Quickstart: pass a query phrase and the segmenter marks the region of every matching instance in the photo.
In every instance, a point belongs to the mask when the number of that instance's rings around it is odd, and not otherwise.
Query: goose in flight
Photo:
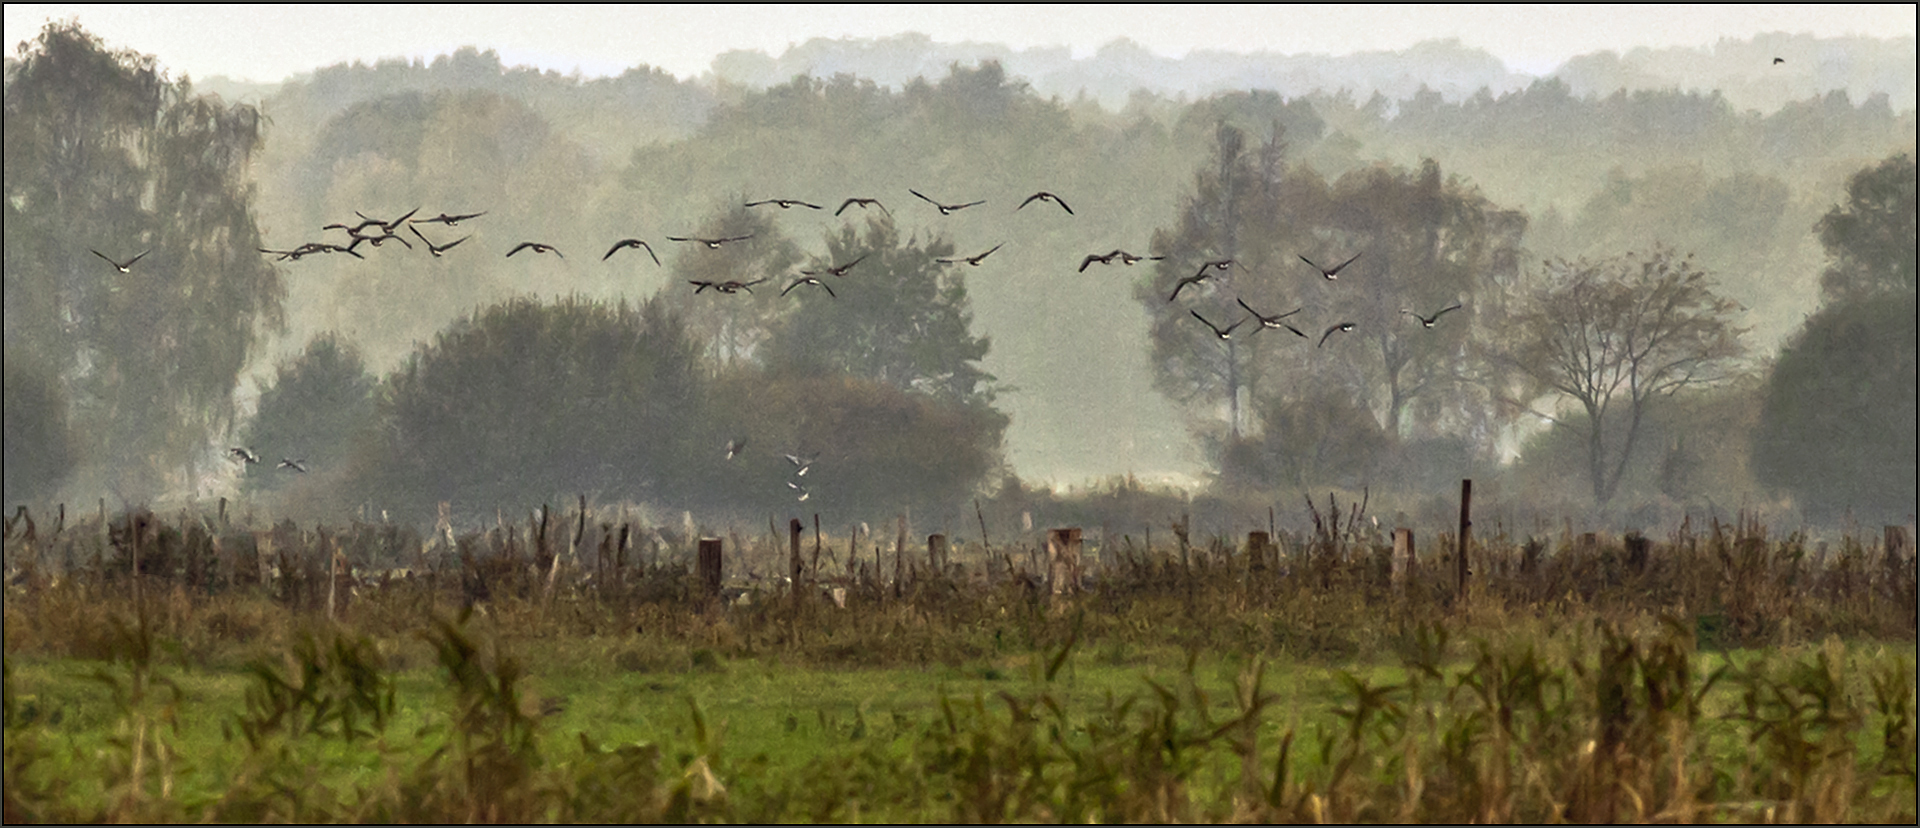
[[[1302,309],[1298,308],[1293,311],[1273,316],[1263,316],[1253,309],[1242,300],[1237,298],[1236,302],[1250,313],[1260,324],[1262,329],[1286,329],[1303,338],[1308,337],[1305,333],[1281,320],[1298,313]]]
[[[410,224],[429,223],[442,223],[450,227],[456,226],[458,222],[486,215],[486,210],[472,214],[450,215],[444,212],[437,216],[431,218],[411,220]]]
[[[442,257],[446,251],[469,239],[471,235],[443,245],[436,245],[428,239],[410,224],[409,229],[426,244],[430,253],[435,257]]]
[[[745,438],[742,438],[729,441],[725,447],[725,456],[727,460],[731,461],[742,451],[746,442]]]
[[[842,265],[834,266],[819,271],[805,270],[800,271],[803,275],[810,276],[830,275],[843,278],[850,269],[865,259],[869,254],[863,254],[852,261]]]
[[[1440,316],[1448,312],[1463,307],[1459,302],[1439,310],[1428,316],[1421,315],[1409,309],[1402,309],[1402,313],[1418,319],[1424,328],[1430,329],[1434,327],[1437,320]]]
[[[1079,267],[1078,271],[1083,273],[1092,263],[1097,262],[1104,264],[1110,264],[1116,253],[1109,253],[1107,254],[1090,254],[1085,257]]]
[[[304,463],[304,459],[299,459],[283,458],[276,468],[290,469],[296,472],[304,474],[308,471]]]
[[[383,233],[377,236],[369,235],[364,235],[350,231],[353,241],[346,246],[350,250],[356,247],[362,242],[369,242],[373,247],[377,248],[384,242],[388,240],[398,240],[410,250],[412,245],[402,237],[387,230],[383,226]]]
[[[834,216],[839,216],[847,207],[856,205],[865,208],[872,206],[876,206],[883,210],[883,212],[890,216],[890,211],[879,200],[871,198],[862,198],[857,197],[846,199],[835,212]]]
[[[229,451],[229,455],[247,464],[255,464],[259,463],[259,458],[255,453],[243,447],[232,447]]]
[[[1073,212],[1066,202],[1058,196],[1048,191],[1040,191],[1030,196],[1022,202],[1016,210],[1023,209],[1026,205],[1035,201],[1049,202],[1057,204],[1071,216]]]
[[[781,295],[785,296],[797,287],[803,284],[817,286],[827,291],[831,297],[837,298],[837,295],[829,285],[816,276],[807,275],[792,282],[782,291]]]
[[[1223,260],[1205,262],[1194,275],[1179,281],[1169,298],[1169,302],[1173,301],[1184,287],[1191,284],[1198,284],[1208,279],[1212,274],[1208,271],[1216,269],[1223,270],[1230,268],[1232,262],[1231,258]]]
[[[769,199],[755,202],[747,202],[744,206],[748,208],[770,204],[776,205],[783,209],[789,209],[795,206],[801,206],[817,210],[824,209],[821,206],[800,200],[788,199]]]
[[[791,489],[800,493],[797,502],[804,502],[810,498],[810,491],[792,481],[788,481],[787,486]]]
[[[118,262],[96,250],[90,249],[90,252],[111,264],[119,273],[125,274],[129,273],[132,266],[142,258],[151,252],[151,248],[141,253],[123,263]]]
[[[402,216],[391,221],[383,221],[369,217],[359,211],[355,211],[363,220],[381,225],[389,234],[398,226],[407,221],[421,209],[418,207]],[[364,230],[364,222],[359,228]]]
[[[910,188],[908,192],[935,206],[943,216],[948,215],[955,211],[984,203],[984,200],[952,205],[943,204]]]
[[[796,469],[795,476],[805,476],[810,469],[812,463],[817,458],[818,454],[803,458],[797,455],[788,453],[783,455]]]
[[[551,245],[528,241],[521,243],[508,252],[505,256],[510,257],[524,249],[529,249],[538,254],[551,252],[563,259],[564,255],[555,247]]]
[[[744,282],[736,280],[718,281],[687,280],[691,284],[696,285],[696,294],[710,288],[724,294],[734,294],[743,290],[752,294],[750,287],[768,280],[764,278],[756,280]]]
[[[964,262],[972,266],[979,266],[984,259],[1005,245],[1001,243],[982,253],[971,257],[947,258],[936,259],[936,262],[944,264],[952,264]]]
[[[1355,327],[1354,323],[1348,322],[1344,322],[1329,327],[1325,332],[1316,347],[1321,347],[1333,333],[1340,332],[1351,332]]]
[[[627,238],[614,244],[603,257],[604,262],[621,249],[635,248],[645,249],[658,265],[662,264],[648,242],[635,238]]]
[[[1245,319],[1241,319],[1224,329],[1222,329],[1207,320],[1196,311],[1190,311],[1191,314],[1213,331],[1216,337],[1224,341],[1230,339],[1232,331],[1244,323]]]
[[[1360,254],[1356,254],[1344,262],[1330,269],[1324,268],[1314,263],[1303,255],[1299,256],[1300,259],[1316,269],[1326,279],[1330,281],[1337,279],[1337,274],[1348,265],[1359,258]]]
[[[1131,266],[1141,261],[1159,261],[1165,259],[1165,256],[1140,256],[1129,253],[1123,250],[1117,249],[1108,255],[1120,258],[1122,265]],[[1227,260],[1216,263],[1222,270],[1230,264],[1232,260]]]
[[[751,239],[754,234],[750,234],[737,237],[713,238],[714,239],[691,237],[667,237],[670,241],[691,242],[697,242],[703,244],[710,249],[717,249],[727,243]]]

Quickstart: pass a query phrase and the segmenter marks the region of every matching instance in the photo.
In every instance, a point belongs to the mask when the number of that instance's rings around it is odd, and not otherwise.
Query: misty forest
[[[1603,822],[1913,822],[1916,802],[1916,210],[1915,40],[1766,35],[1699,48],[1588,54],[1535,78],[1452,40],[1344,57],[1196,54],[1173,61],[1121,40],[1089,56],[897,37],[723,54],[695,80],[646,66],[596,79],[505,65],[484,43],[427,59],[329,66],[271,85],[172,76],[165,57],[116,49],[72,22],[51,22],[6,59],[4,100],[5,822]]]

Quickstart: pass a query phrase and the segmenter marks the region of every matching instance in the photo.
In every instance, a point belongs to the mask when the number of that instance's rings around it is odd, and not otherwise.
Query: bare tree
[[[1714,293],[1710,279],[1690,259],[1659,248],[1649,255],[1629,254],[1600,261],[1550,262],[1543,282],[1520,297],[1510,321],[1512,333],[1496,356],[1534,384],[1531,392],[1558,393],[1579,402],[1587,415],[1588,471],[1596,502],[1610,501],[1626,467],[1649,402],[1689,386],[1722,382],[1742,369],[1744,329],[1731,324],[1741,306]]]

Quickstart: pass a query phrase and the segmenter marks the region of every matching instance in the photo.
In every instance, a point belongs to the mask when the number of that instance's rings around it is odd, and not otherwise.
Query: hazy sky
[[[1115,38],[1127,37],[1162,55],[1176,58],[1194,50],[1338,54],[1403,48],[1423,40],[1451,37],[1488,50],[1517,71],[1542,75],[1575,54],[1644,46],[1708,46],[1723,37],[1744,38],[1771,31],[1820,35],[1914,36],[1915,5],[1520,6],[1453,6],[1332,7],[1171,5],[1167,6],[833,6],[395,5],[359,6],[6,4],[4,21],[9,49],[34,36],[47,20],[73,17],[111,46],[156,55],[171,74],[273,81],[342,61],[435,56],[468,44],[497,51],[505,62],[602,77],[645,62],[685,78],[707,72],[715,55],[730,49],[756,49],[774,55],[814,37],[880,37],[918,30],[941,42],[995,42],[1018,48],[1065,45],[1083,57]]]

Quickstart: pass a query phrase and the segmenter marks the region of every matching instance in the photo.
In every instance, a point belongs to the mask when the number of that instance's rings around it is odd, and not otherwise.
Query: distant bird
[[[1217,261],[1205,262],[1199,269],[1194,276],[1188,277],[1179,281],[1169,298],[1169,302],[1173,301],[1184,287],[1191,284],[1197,284],[1211,277],[1210,270],[1218,269],[1225,270],[1233,263],[1231,259]]]
[[[401,224],[407,222],[412,216],[418,212],[420,208],[415,209],[400,217],[391,221],[383,221],[375,219],[357,211],[356,214],[364,220],[379,223],[389,234]],[[361,225],[362,230],[365,224]]]
[[[505,255],[509,257],[524,249],[531,249],[536,254],[551,252],[564,259],[564,255],[555,246],[528,241],[530,242],[523,242],[516,246]]]
[[[745,282],[734,280],[716,282],[712,281],[688,280],[690,284],[696,285],[696,294],[710,288],[724,294],[733,294],[743,290],[751,294],[751,286],[767,281],[766,278]]]
[[[1355,327],[1354,323],[1348,322],[1344,322],[1334,325],[1326,330],[1316,347],[1320,347],[1324,345],[1325,341],[1335,332],[1351,332]]]
[[[1233,324],[1224,329],[1222,329],[1207,320],[1196,311],[1190,311],[1191,314],[1213,331],[1216,337],[1224,341],[1230,339],[1232,331],[1244,323],[1245,319],[1238,320]]]
[[[1445,308],[1435,311],[1431,316],[1423,316],[1408,309],[1402,309],[1402,313],[1418,319],[1425,328],[1433,328],[1437,319],[1446,312],[1462,308],[1461,303],[1456,303]]]
[[[1307,334],[1280,320],[1300,312],[1300,308],[1286,313],[1273,316],[1264,316],[1260,314],[1240,299],[1236,299],[1237,303],[1251,314],[1260,324],[1262,329],[1286,329],[1303,338],[1307,338]]]
[[[1772,65],[1779,65],[1784,63],[1786,59],[1779,57],[1774,57],[1772,61]]]
[[[635,248],[644,248],[658,265],[661,263],[654,251],[647,242],[636,238],[630,238],[619,241],[612,246],[603,257],[604,262],[621,249]]]
[[[251,451],[243,447],[233,447],[228,451],[231,456],[248,464],[257,464],[259,460],[258,456]]]
[[[994,252],[1004,246],[1004,242],[982,253],[972,257],[948,258],[936,259],[937,263],[948,264],[952,264],[964,262],[972,266],[979,266],[983,260]]]
[[[458,222],[486,215],[486,210],[478,213],[457,215],[451,215],[444,213],[432,218],[411,220],[411,224],[428,223],[443,223],[449,227],[456,226]]]
[[[1141,261],[1162,261],[1166,256],[1140,256],[1131,254],[1123,250],[1116,249],[1109,256],[1118,257],[1123,265],[1131,266]],[[1225,268],[1231,261],[1218,263],[1221,268]]]
[[[943,204],[917,191],[909,189],[910,193],[935,206],[943,216],[958,210],[985,203],[984,200],[952,205]]]
[[[1092,263],[1097,262],[1104,264],[1110,264],[1116,253],[1109,253],[1107,254],[1090,254],[1085,257],[1079,267],[1078,271],[1083,273]]]
[[[304,460],[299,460],[287,458],[283,458],[276,468],[290,469],[301,474],[307,473],[308,470],[304,464]]]
[[[426,244],[431,254],[435,257],[442,257],[446,251],[472,237],[471,235],[443,245],[436,245],[419,232],[417,228],[409,224],[409,229]]]
[[[870,206],[876,206],[883,210],[883,212],[890,216],[890,211],[879,200],[871,198],[856,198],[847,198],[836,211],[834,215],[839,216],[849,206],[858,205],[864,209]]]
[[[1035,201],[1049,202],[1057,204],[1070,215],[1074,213],[1063,199],[1053,193],[1045,191],[1040,191],[1030,196],[1022,202],[1016,210],[1023,209],[1026,205]]]
[[[754,202],[748,202],[744,206],[749,208],[773,203],[783,209],[789,209],[795,206],[801,206],[817,210],[823,209],[823,207],[805,201],[790,199],[770,199]]]
[[[277,261],[297,261],[304,256],[316,253],[323,253],[344,252],[360,259],[366,258],[350,247],[314,242],[310,242],[290,250],[274,250],[263,248],[257,248],[259,252],[277,255]]]
[[[1330,269],[1324,268],[1316,264],[1302,255],[1299,258],[1320,272],[1323,277],[1329,281],[1337,279],[1337,274],[1348,265],[1359,258],[1360,254],[1356,254],[1344,262]]]
[[[90,250],[90,252],[106,261],[110,264],[120,273],[124,274],[129,273],[132,265],[151,252],[151,248],[141,253],[123,263],[118,262],[96,250]]]
[[[834,266],[819,271],[805,270],[799,271],[804,275],[811,276],[830,275],[843,278],[850,269],[865,259],[869,254],[864,254],[852,261],[842,265]]]
[[[725,447],[725,456],[727,460],[731,461],[739,454],[744,447],[746,440],[742,438],[740,439],[730,440]]]
[[[784,296],[797,287],[804,284],[817,286],[827,291],[829,295],[837,298],[837,295],[829,285],[816,276],[804,276],[791,283],[782,291],[781,295]]]
[[[342,229],[347,231],[350,235],[357,235],[362,231],[371,226],[386,229],[386,223],[377,219],[368,219],[364,218],[359,224],[350,225],[343,223],[335,223],[323,226],[322,230]]]
[[[812,462],[817,458],[817,454],[809,457],[803,458],[794,454],[785,454],[783,455],[796,469],[795,476],[805,476],[810,468]]]
[[[794,482],[788,480],[787,485],[790,489],[800,492],[797,502],[804,502],[810,498],[810,493],[808,490]]]
[[[347,245],[347,249],[351,250],[356,247],[362,242],[369,242],[374,247],[378,247],[387,240],[398,240],[410,250],[412,245],[402,237],[384,228],[382,234],[377,236],[360,234],[349,231],[353,241]]]
[[[670,241],[695,242],[703,244],[710,249],[717,249],[727,243],[752,239],[753,233],[744,236],[708,239],[704,238],[682,237],[667,237]]]

